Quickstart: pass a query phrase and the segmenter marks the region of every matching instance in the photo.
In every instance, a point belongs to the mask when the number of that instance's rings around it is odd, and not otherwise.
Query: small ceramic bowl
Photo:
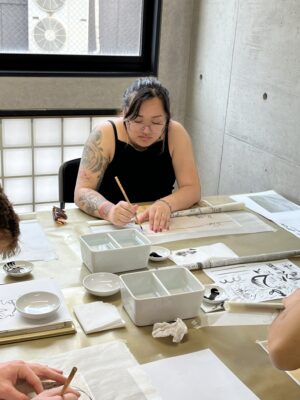
[[[217,285],[213,284],[208,284],[210,285],[205,285],[205,289],[203,298],[203,302],[209,304],[219,304],[223,302],[228,299],[227,295],[224,289],[221,287]]]
[[[118,276],[114,274],[105,272],[100,272],[98,273],[91,274],[85,277],[83,281],[83,285],[88,292],[94,295],[103,297],[112,295],[116,293],[120,290],[120,280]]]
[[[33,265],[31,262],[25,261],[10,261],[12,262],[8,262],[3,265],[3,270],[5,271],[7,275],[14,277],[22,277],[27,275],[31,273],[33,269]]]
[[[162,261],[168,258],[170,254],[170,250],[164,247],[156,246],[151,246],[150,250],[149,259],[152,261]]]
[[[50,292],[44,291],[35,291],[33,292],[29,292],[25,294],[20,296],[16,301],[16,307],[19,312],[25,317],[32,319],[39,319],[48,317],[53,315],[57,311],[60,306],[61,302],[59,297],[55,294]]]

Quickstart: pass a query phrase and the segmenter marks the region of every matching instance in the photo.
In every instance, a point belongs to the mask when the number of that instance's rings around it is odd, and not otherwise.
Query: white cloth
[[[164,322],[160,323],[155,323],[153,327],[152,336],[155,338],[162,337],[173,336],[173,342],[175,343],[179,343],[187,332],[188,330],[186,324],[179,318],[177,318],[175,322],[171,323]]]
[[[121,317],[117,309],[114,305],[102,302],[103,301],[98,301],[90,303],[75,305],[73,309],[77,318],[85,333],[87,334],[100,331],[105,330],[122,327],[125,325],[125,321]]]

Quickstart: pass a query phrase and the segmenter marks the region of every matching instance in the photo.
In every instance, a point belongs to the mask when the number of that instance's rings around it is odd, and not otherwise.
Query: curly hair
[[[0,185],[0,253],[4,258],[12,256],[19,250],[19,242],[18,244],[20,234],[19,219],[18,215],[15,212],[11,203],[8,199],[4,192],[2,187]]]

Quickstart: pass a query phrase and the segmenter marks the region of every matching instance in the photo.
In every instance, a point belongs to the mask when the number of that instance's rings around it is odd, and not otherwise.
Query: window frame
[[[42,76],[51,77],[55,76],[78,77],[115,77],[138,76],[157,75],[158,70],[159,46],[162,5],[162,0],[144,0],[142,20],[141,56],[114,56],[92,55],[36,54],[0,53],[0,76]]]

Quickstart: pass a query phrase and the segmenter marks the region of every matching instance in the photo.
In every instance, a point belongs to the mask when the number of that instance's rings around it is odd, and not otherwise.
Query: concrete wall
[[[0,109],[4,110],[25,109],[49,109],[112,108],[120,108],[122,93],[134,78],[88,78],[14,77],[0,77]],[[164,0],[163,4],[159,72],[159,78],[170,90],[172,98],[172,110],[175,118],[183,121],[185,111],[184,107],[185,103],[186,84],[188,69],[189,49],[191,30],[193,11],[193,0]]]
[[[300,2],[296,0],[200,0],[195,2],[186,112],[185,122],[193,138],[197,160],[201,176],[204,195],[217,194],[228,194],[266,190],[272,188],[294,201],[300,203],[300,157],[299,153],[300,145]]]

